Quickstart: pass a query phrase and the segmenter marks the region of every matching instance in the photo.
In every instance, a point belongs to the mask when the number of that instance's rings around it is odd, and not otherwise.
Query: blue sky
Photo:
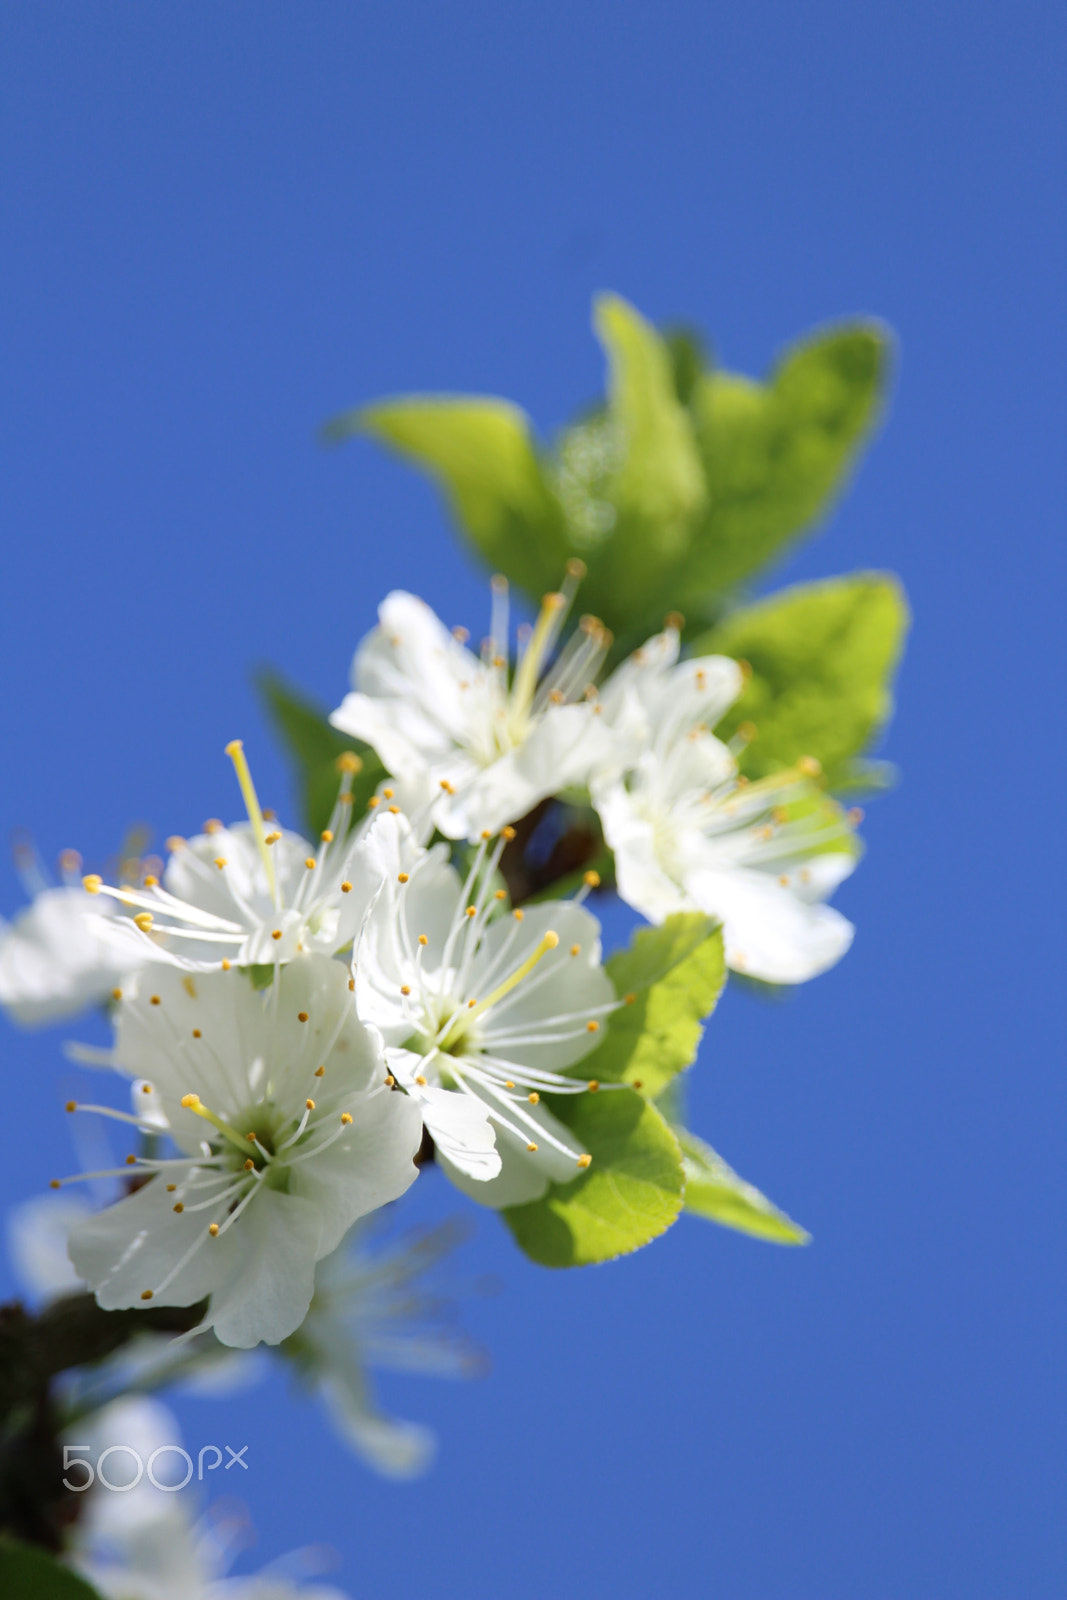
[[[501,393],[522,402],[546,435],[601,388],[603,362],[588,325],[591,293],[612,287],[653,318],[703,325],[724,364],[757,374],[802,329],[851,312],[883,316],[900,341],[888,423],[831,525],[775,575],[775,583],[876,566],[903,576],[915,622],[885,751],[903,770],[900,789],[869,809],[867,859],[838,899],[860,930],[846,963],[777,1007],[731,992],[709,1030],[690,1089],[695,1126],[816,1236],[810,1250],[785,1253],[684,1219],[658,1247],[610,1267],[554,1276],[522,1261],[484,1216],[460,1274],[494,1274],[502,1291],[468,1311],[495,1364],[478,1385],[389,1382],[387,1399],[441,1431],[440,1465],[417,1489],[383,1484],[352,1463],[279,1377],[250,1397],[180,1407],[189,1438],[251,1444],[245,1492],[261,1528],[256,1562],[306,1541],[334,1543],[352,1596],[372,1600],[416,1583],[440,1596],[646,1595],[665,1586],[737,1600],[1053,1596],[1064,1586],[1063,970],[1064,188],[1064,15],[1053,4],[943,6],[554,4],[52,5],[0,7],[4,508],[0,828],[29,827],[48,858],[70,844],[97,862],[142,818],[164,836],[237,804],[222,745],[243,735],[263,791],[284,797],[287,778],[250,690],[250,667],[269,660],[335,704],[352,651],[389,586],[418,588],[450,620],[480,627],[488,594],[424,483],[365,444],[324,453],[315,426],[343,405],[411,388]],[[23,1199],[71,1164],[60,1031],[27,1038],[2,1025],[8,1096],[0,1200]],[[433,1177],[418,1185],[417,1214],[456,1209]],[[7,860],[0,861],[0,909],[13,911],[22,895]]]

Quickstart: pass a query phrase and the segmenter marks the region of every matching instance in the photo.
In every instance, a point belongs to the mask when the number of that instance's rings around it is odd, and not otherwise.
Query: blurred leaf
[[[604,294],[594,301],[594,325],[608,357],[607,411],[604,423],[611,435],[606,478],[600,488],[614,515],[605,521],[609,536],[583,549],[573,527],[572,533],[589,568],[581,600],[617,631],[631,631],[637,618],[645,619],[662,586],[664,572],[676,566],[689,549],[694,518],[707,502],[704,473],[689,414],[678,398],[671,353],[657,331],[620,297]]]
[[[638,929],[629,948],[613,955],[605,965],[619,997],[634,996],[609,1017],[603,1043],[575,1069],[577,1075],[606,1083],[625,1080],[649,1097],[656,1097],[677,1073],[691,1066],[703,1032],[703,1021],[715,1009],[726,975],[721,928],[701,913],[682,913],[671,916],[660,926]]]
[[[756,605],[732,613],[719,626],[693,643],[696,654],[719,653],[747,661],[752,670],[742,695],[716,730],[723,739],[731,736],[743,720],[755,723],[759,737],[746,748],[741,764],[748,777],[759,778],[810,754],[821,762],[830,788],[878,784],[879,767],[856,760],[878,735],[892,713],[891,681],[901,654],[908,618],[906,602],[898,581],[887,575],[865,573],[789,588]]]
[[[709,365],[706,343],[701,331],[688,325],[679,325],[662,329],[662,338],[671,362],[672,374],[676,395],[683,405],[689,405],[698,383]]]
[[[685,1210],[729,1228],[777,1243],[796,1245],[810,1243],[810,1235],[775,1207],[755,1188],[742,1179],[705,1143],[683,1129],[674,1128],[682,1153],[686,1177]]]
[[[349,412],[327,425],[326,437],[336,441],[358,432],[378,439],[432,475],[444,489],[457,522],[481,555],[535,601],[560,584],[567,560],[577,555],[588,565],[579,604],[602,618],[617,637],[612,661],[660,626],[667,610],[689,610],[692,618],[716,616],[725,596],[825,513],[873,425],[886,382],[888,335],[878,324],[852,323],[811,336],[789,351],[766,384],[721,371],[709,371],[699,337],[685,328],[661,335],[623,299],[607,293],[594,302],[594,322],[608,359],[607,399],[562,432],[550,457],[541,458],[527,416],[504,399],[442,395],[400,397]]]
[[[765,385],[721,370],[705,376],[696,386],[692,406],[708,485],[710,509],[700,528],[695,531],[677,603],[683,607],[729,589],[781,554],[786,543],[811,527],[842,491],[855,458],[877,419],[887,383],[889,337],[881,325],[856,322],[808,337],[790,350]]]
[[[3,1537],[0,1541],[0,1595],[5,1600],[99,1600],[98,1592],[48,1553],[36,1547]]]
[[[548,1098],[546,1102],[593,1158],[591,1166],[567,1185],[553,1185],[544,1199],[502,1213],[519,1246],[531,1259],[550,1267],[578,1266],[608,1260],[638,1249],[665,1231],[676,1219],[683,1204],[684,1178],[677,1140],[660,1113],[639,1094],[627,1088],[596,1093]]]
[[[327,437],[336,440],[357,432],[376,438],[431,474],[445,491],[456,520],[494,570],[500,571],[535,600],[560,586],[568,557],[573,553],[567,537],[561,507],[541,472],[528,419],[519,408],[502,399],[437,396],[413,396],[387,401],[345,414],[327,426]]]
[[[370,747],[346,737],[331,726],[323,709],[269,668],[258,671],[254,680],[267,708],[272,723],[294,765],[302,798],[303,826],[314,838],[326,827],[339,792],[340,778],[336,763],[342,751],[356,751],[364,764],[353,781],[353,816],[360,813],[386,773],[378,757]]]

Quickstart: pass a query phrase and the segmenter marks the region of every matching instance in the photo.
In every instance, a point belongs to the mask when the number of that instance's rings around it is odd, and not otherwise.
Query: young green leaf
[[[7,1600],[99,1600],[97,1591],[44,1550],[3,1536],[0,1540],[0,1594]]]
[[[676,1219],[682,1207],[685,1182],[678,1144],[664,1118],[640,1094],[628,1089],[551,1098],[551,1110],[565,1123],[592,1158],[591,1166],[567,1185],[553,1185],[544,1199],[506,1210],[503,1215],[518,1244],[531,1259],[550,1267],[579,1266],[609,1260],[640,1248],[665,1231]]]
[[[359,816],[381,779],[386,776],[384,768],[372,749],[341,734],[331,726],[323,709],[289,684],[273,670],[265,669],[256,674],[256,685],[265,703],[272,723],[295,766],[301,796],[304,826],[314,837],[326,826],[338,794],[340,778],[336,760],[344,751],[357,751],[363,764],[353,781],[353,816]]]
[[[857,455],[876,422],[887,383],[889,339],[881,325],[857,322],[808,337],[788,352],[766,384],[720,370],[704,376],[694,387],[692,408],[709,491],[709,512],[694,533],[678,602],[683,608],[729,589],[779,555],[786,543],[814,525],[842,490]]]
[[[668,918],[661,926],[638,929],[629,948],[615,953],[605,965],[623,1005],[607,1021],[604,1040],[595,1052],[582,1060],[575,1072],[588,1079],[605,1082],[625,1081],[654,1099],[677,1073],[692,1065],[702,1036],[704,1019],[713,1011],[727,977],[721,929],[702,913],[679,913]]]
[[[795,1245],[810,1243],[810,1235],[779,1210],[754,1187],[739,1177],[711,1147],[685,1130],[676,1127],[674,1131],[680,1145],[686,1177],[685,1210],[729,1228],[777,1243]]]
[[[741,722],[752,722],[759,737],[747,747],[741,764],[748,776],[757,779],[809,755],[821,761],[829,785],[837,789],[878,783],[878,767],[856,760],[878,735],[892,712],[892,680],[902,649],[909,616],[904,595],[895,578],[877,573],[861,573],[849,577],[796,586],[751,607],[734,612],[693,646],[697,653],[719,653],[747,661],[752,669],[743,693],[716,730],[721,738],[731,737]]]
[[[505,575],[535,600],[560,586],[568,557],[574,553],[567,538],[561,506],[542,474],[528,418],[516,405],[491,397],[412,396],[381,402],[347,414],[327,425],[326,436],[334,441],[359,432],[379,440],[430,474],[444,489],[456,521],[491,567]]]

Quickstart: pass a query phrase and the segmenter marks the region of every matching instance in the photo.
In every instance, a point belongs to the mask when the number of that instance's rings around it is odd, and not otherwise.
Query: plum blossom
[[[239,1347],[278,1342],[296,1331],[312,1299],[315,1263],[334,1250],[355,1220],[403,1194],[414,1180],[421,1124],[417,1105],[388,1088],[380,1036],[357,1019],[345,966],[322,956],[303,956],[281,968],[268,990],[259,993],[239,970],[192,975],[170,967],[149,968],[118,1002],[114,1066],[141,1079],[147,1102],[163,1110],[177,1156],[133,1155],[116,1173],[140,1184],[124,1198],[74,1229],[68,1249],[75,1269],[105,1309],[210,1302],[200,1328],[213,1327],[220,1342]],[[80,1107],[155,1132],[159,1123],[102,1107]]]
[[[596,618],[584,618],[558,654],[554,653],[582,565],[576,562],[563,591],[545,596],[537,624],[527,636],[511,672],[506,579],[494,578],[491,629],[478,655],[466,647],[464,629],[451,634],[426,603],[405,591],[393,591],[379,607],[379,624],[358,647],[352,666],[352,690],[330,718],[337,728],[370,744],[396,779],[410,813],[427,806],[434,825],[448,838],[472,838],[520,818],[542,799],[571,786],[583,786],[611,756],[617,740],[599,716],[592,685],[611,638]]]
[[[588,1092],[588,1080],[565,1074],[598,1044],[602,1021],[618,1005],[612,985],[602,968],[599,924],[578,900],[546,903],[508,912],[495,870],[505,839],[482,839],[465,881],[446,859],[443,846],[421,851],[403,819],[383,817],[366,842],[378,857],[383,888],[368,913],[356,947],[353,966],[358,1014],[382,1032],[390,1072],[419,1105],[442,1167],[457,1186],[479,1202],[499,1209],[541,1197],[551,1182],[569,1183],[591,1161],[561,1121],[541,1103],[542,1095]]]
[[[721,656],[678,661],[678,630],[668,628],[625,662],[602,688],[603,715],[637,751],[617,773],[595,777],[590,790],[614,859],[618,889],[624,900],[656,924],[677,911],[700,910],[722,921],[728,963],[736,970],[771,983],[800,983],[830,967],[847,951],[855,931],[844,916],[823,903],[857,863],[854,820],[814,785],[819,765],[810,760],[751,784],[738,772],[737,744],[727,745],[712,731],[741,691],[743,680],[739,664]]]

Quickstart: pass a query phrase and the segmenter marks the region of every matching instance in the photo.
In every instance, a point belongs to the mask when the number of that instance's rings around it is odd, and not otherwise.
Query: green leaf
[[[567,1185],[553,1185],[545,1199],[504,1211],[503,1216],[522,1250],[538,1263],[553,1267],[579,1266],[604,1261],[632,1252],[659,1236],[675,1221],[682,1207],[685,1182],[677,1140],[658,1110],[630,1088],[551,1099],[547,1103],[593,1157],[591,1166]]]
[[[638,929],[628,949],[615,953],[605,965],[619,997],[635,997],[610,1016],[602,1044],[580,1063],[580,1076],[603,1082],[626,1081],[654,1099],[677,1073],[689,1067],[695,1057],[703,1031],[702,1021],[713,1011],[723,987],[726,971],[721,928],[701,913],[679,913],[668,918],[661,926]]]
[[[686,1177],[685,1207],[687,1211],[722,1225],[775,1243],[796,1245],[810,1243],[810,1235],[779,1210],[754,1187],[739,1177],[711,1147],[685,1130],[674,1128],[681,1149]]]
[[[272,723],[297,770],[304,825],[312,836],[317,836],[328,822],[341,785],[336,759],[343,751],[355,751],[363,764],[352,785],[354,816],[362,811],[386,773],[378,757],[370,747],[346,737],[331,726],[323,709],[270,669],[262,669],[255,677],[256,685],[265,703]]]
[[[707,375],[695,385],[692,408],[709,491],[709,512],[693,538],[677,603],[683,607],[727,590],[782,553],[784,546],[820,519],[843,488],[858,452],[875,425],[887,384],[889,337],[881,325],[857,322],[810,336],[791,349],[765,384],[721,370]]]
[[[0,1594],[7,1600],[100,1600],[97,1591],[44,1550],[4,1537],[0,1541]]]
[[[615,295],[600,295],[594,303],[594,325],[608,357],[608,403],[610,416],[621,434],[622,456],[613,485],[613,496],[622,525],[613,541],[613,555],[625,554],[627,521],[656,532],[660,553],[667,560],[683,553],[689,542],[689,517],[704,505],[706,495],[703,470],[689,418],[677,395],[671,351],[653,327],[628,303]]]
[[[754,722],[759,737],[747,748],[741,765],[748,776],[758,779],[809,754],[821,761],[829,787],[843,788],[878,783],[878,768],[856,759],[879,734],[892,712],[891,681],[901,654],[908,621],[906,601],[897,580],[884,574],[862,574],[789,588],[752,607],[737,611],[693,645],[697,653],[719,653],[747,661],[752,670],[742,695],[716,730],[720,737],[730,738],[742,721]]]
[[[364,433],[380,441],[430,474],[444,489],[457,522],[489,564],[538,600],[544,592],[558,589],[571,551],[561,507],[541,471],[528,418],[517,406],[495,397],[409,396],[378,403],[338,418],[326,428],[327,437],[337,440],[353,433]]]
[[[619,633],[662,621],[658,610],[665,574],[675,568],[689,549],[694,519],[706,503],[705,477],[690,417],[678,396],[672,352],[654,328],[628,303],[615,295],[601,295],[594,301],[594,325],[608,358],[607,409],[603,417],[584,425],[580,436],[586,453],[598,469],[589,486],[603,512],[599,528],[583,542],[573,493],[568,496],[561,480],[561,497],[571,513],[572,540],[589,567],[582,591],[582,606],[595,612]],[[574,481],[574,440],[565,442],[559,459]]]

